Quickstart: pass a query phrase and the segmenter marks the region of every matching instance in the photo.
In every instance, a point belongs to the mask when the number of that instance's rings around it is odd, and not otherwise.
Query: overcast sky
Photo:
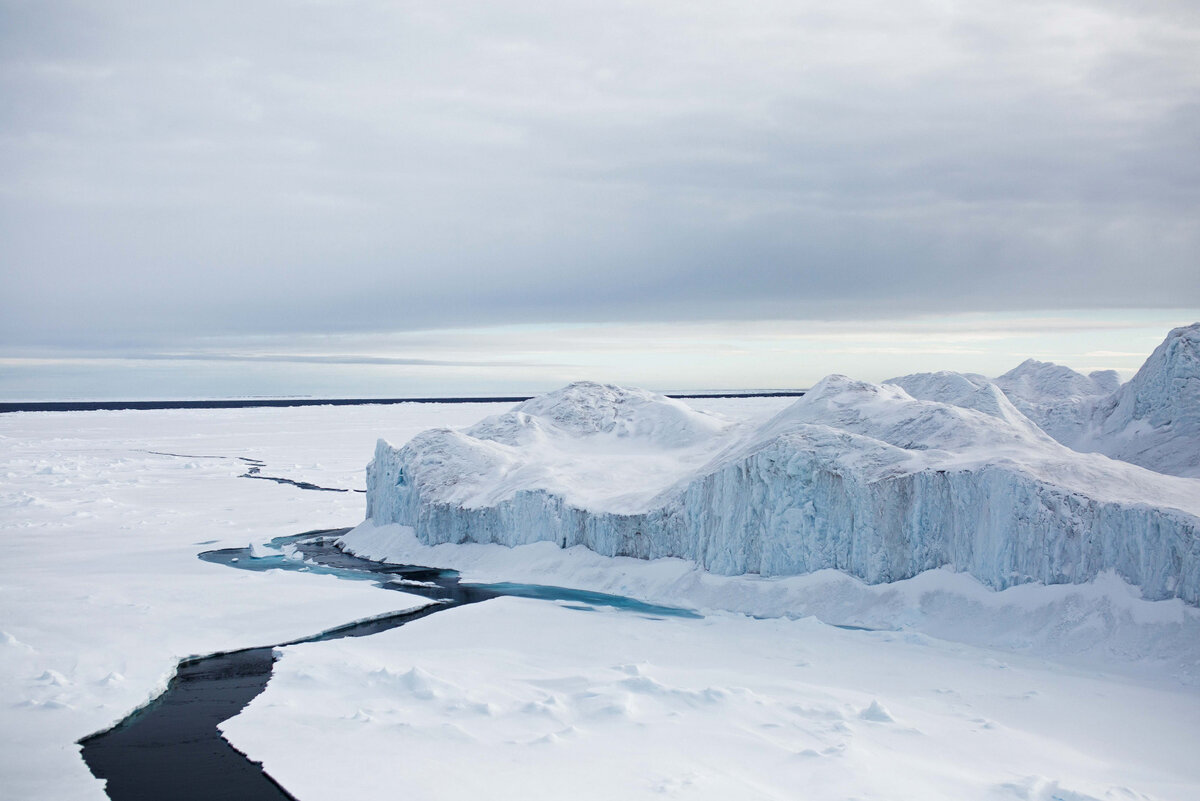
[[[1027,355],[1076,353],[1081,366],[1135,367],[1168,327],[1200,317],[1200,3],[1111,1],[581,2],[139,2],[0,1],[0,396],[297,394],[384,394],[450,387],[517,392],[584,375],[670,386],[796,386],[841,363],[817,347],[829,333],[868,332],[842,371],[879,379],[927,361],[897,359],[895,342],[915,325],[968,335],[975,329],[1040,326]],[[805,362],[747,362],[745,339],[814,344]],[[942,366],[988,371],[1020,338],[971,361],[947,338]],[[1062,321],[1099,332],[1094,349],[1063,336]],[[938,335],[911,350],[936,357]]]

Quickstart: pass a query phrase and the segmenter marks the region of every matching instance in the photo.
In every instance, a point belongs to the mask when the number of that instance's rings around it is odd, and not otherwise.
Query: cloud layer
[[[178,342],[213,334],[404,330],[534,322],[765,319],[896,315],[948,310],[1200,306],[1200,11],[1188,4],[1113,2],[658,2],[209,2],[204,4],[0,1],[0,340],[14,346],[107,347]]]

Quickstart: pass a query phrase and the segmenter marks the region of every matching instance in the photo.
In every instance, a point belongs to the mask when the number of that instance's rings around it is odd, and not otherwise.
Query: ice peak
[[[797,405],[812,405],[843,396],[858,398],[870,396],[890,397],[896,394],[896,387],[851,378],[841,374],[831,374],[822,379],[810,389],[797,401]]]
[[[1046,436],[1037,425],[1017,409],[1001,389],[984,376],[976,374],[966,374],[949,371],[940,371],[935,373],[921,373],[890,379],[887,383],[901,387],[915,399],[943,403],[974,410],[1004,421],[1027,435],[1037,438]]]
[[[980,457],[1013,449],[1059,447],[1012,405],[999,389],[982,377],[947,372],[903,377],[881,385],[833,374],[821,380],[809,392],[758,430],[754,441],[760,444],[800,426],[823,426],[910,451],[941,450],[977,451]]]
[[[1191,440],[1191,450],[1200,438],[1200,323],[1195,323],[1171,331],[1129,382],[1120,388],[1100,411],[1102,417],[1101,428],[1104,435],[1128,435],[1131,426],[1139,424],[1175,438],[1185,437]],[[1195,463],[1200,456],[1193,452],[1190,456]]]
[[[1193,345],[1200,345],[1200,322],[1195,322],[1188,325],[1175,328],[1170,331],[1166,339],[1169,342],[1175,339],[1189,340]]]
[[[574,435],[588,436],[601,435],[646,437],[663,446],[686,445],[709,436],[725,427],[725,422],[715,416],[696,411],[680,402],[646,390],[580,380],[560,389],[518,404],[512,411],[538,418]]]
[[[1200,322],[1171,330],[1130,381],[1122,385],[1114,370],[1095,371],[1086,376],[1061,366],[1030,359],[995,380],[1015,406],[1045,432],[1064,445],[1080,451],[1099,453],[1172,475],[1200,477]]]
[[[949,403],[974,408],[973,404],[968,401],[977,397],[981,391],[994,386],[986,377],[976,374],[966,374],[949,371],[939,371],[928,373],[919,373],[888,379],[885,384],[902,387],[912,398]]]
[[[1092,378],[1063,365],[1031,359],[1027,359],[1015,368],[993,380],[1010,398],[1028,403],[1041,403],[1073,397],[1082,397],[1106,394],[1105,387]]]

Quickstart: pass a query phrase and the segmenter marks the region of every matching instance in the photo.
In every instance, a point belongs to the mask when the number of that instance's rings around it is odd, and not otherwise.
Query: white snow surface
[[[1015,406],[1013,401],[997,384],[978,374],[965,374],[948,371],[921,373],[890,379],[884,383],[900,387],[914,399],[944,403],[981,412],[990,416],[1002,419],[1009,427],[1020,430],[1030,438],[1045,441],[1050,436],[1032,420]]]
[[[1056,440],[1076,450],[1089,429],[1097,406],[1121,384],[1113,371],[1100,372],[1087,376],[1061,365],[1029,359],[1007,373],[994,379],[995,383],[1021,412]]]
[[[488,507],[512,497],[516,492],[538,490],[580,507],[620,513],[644,509],[663,484],[677,480],[704,463],[735,424],[719,416],[695,410],[675,400],[644,391],[582,381],[515,406],[510,411],[487,418],[463,430],[441,428],[422,433],[411,441],[410,451],[416,460],[407,469],[420,482],[424,495],[437,502],[470,508]],[[379,495],[370,495],[369,506]]]
[[[111,725],[160,692],[181,657],[291,640],[374,615],[426,604],[424,599],[332,577],[281,572],[252,573],[198,560],[200,550],[261,544],[276,536],[350,524],[363,516],[363,494],[306,491],[268,481],[239,478],[248,466],[236,456],[265,460],[264,473],[335,487],[362,487],[361,461],[381,429],[407,437],[436,423],[466,423],[498,407],[469,403],[463,406],[317,407],[290,409],[190,410],[0,414],[0,532],[5,550],[0,565],[0,799],[18,801],[104,799],[103,784],[89,774],[75,741]]]
[[[308,801],[380,797],[422,798],[625,799],[647,798],[979,801],[1094,801],[1120,799],[1188,801],[1200,790],[1200,764],[1194,759],[1200,699],[1195,693],[1055,666],[1040,660],[947,643],[913,632],[843,631],[809,618],[760,620],[718,613],[699,620],[654,618],[607,610],[581,611],[546,602],[504,598],[441,613],[375,637],[285,648],[268,689],[222,728],[225,735]]]
[[[872,585],[830,568],[801,576],[767,578],[754,575],[726,576],[712,573],[683,558],[644,559],[601,556],[581,545],[565,549],[544,541],[515,547],[477,543],[428,545],[420,542],[411,527],[397,525],[375,526],[369,519],[340,540],[347,550],[373,560],[460,570],[464,581],[548,584],[642,599],[649,602],[713,613],[736,613],[761,618],[812,616],[830,625],[916,632],[945,640],[1009,652],[1034,654],[1085,668],[1103,665],[1105,670],[1130,676],[1162,678],[1187,686],[1200,686],[1200,610],[1179,600],[1147,601],[1137,589],[1109,571],[1084,584],[1024,584],[996,592],[968,575],[944,569],[929,570],[910,579]]]
[[[1166,476],[1094,454],[1079,454],[1054,441],[1017,410],[996,386],[979,377],[938,374],[878,385],[831,375],[769,420],[676,424],[687,436],[665,436],[657,421],[675,412],[674,401],[598,385],[575,385],[465,430],[441,429],[425,432],[399,449],[381,440],[368,470],[368,517],[375,525],[408,524],[424,544],[488,542],[512,546],[547,540],[564,548],[582,544],[604,556],[681,557],[717,574],[799,575],[833,567],[872,583],[900,580],[943,565],[970,574],[995,589],[1032,581],[1051,583],[1084,582],[1110,569],[1154,599],[1177,597],[1200,603],[1200,485],[1195,480]],[[560,424],[578,418],[582,407],[591,418],[629,420],[600,427]],[[639,401],[631,409],[623,400],[625,392]]]
[[[1015,403],[1035,404],[1075,397],[1083,397],[1109,394],[1115,390],[1114,379],[1119,387],[1119,379],[1114,371],[1099,371],[1084,375],[1064,366],[1032,359],[1028,359],[1017,367],[993,380]]]

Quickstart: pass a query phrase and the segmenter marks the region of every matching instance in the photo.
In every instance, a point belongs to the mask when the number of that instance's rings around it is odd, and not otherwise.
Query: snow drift
[[[1176,597],[1200,603],[1200,495],[1195,481],[1164,476],[1098,455],[1072,452],[1035,427],[995,385],[977,377],[938,374],[901,380],[910,388],[829,376],[794,404],[760,426],[738,426],[652,393],[594,384],[575,384],[462,430],[436,429],[422,433],[399,450],[380,440],[368,472],[368,518],[375,524],[409,524],[424,544],[485,542],[514,545],[548,540],[562,547],[582,545],[605,556],[682,557],[716,573],[787,576],[833,567],[872,583],[899,580],[942,565],[968,573],[996,589],[1026,582],[1079,583],[1111,569],[1154,599]]]

